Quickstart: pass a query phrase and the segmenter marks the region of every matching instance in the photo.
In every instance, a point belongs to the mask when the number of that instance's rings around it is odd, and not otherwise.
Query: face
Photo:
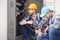
[[[49,19],[52,15],[54,13],[51,11],[49,12],[44,16]]]
[[[35,11],[34,9],[28,9],[29,15],[33,15]]]

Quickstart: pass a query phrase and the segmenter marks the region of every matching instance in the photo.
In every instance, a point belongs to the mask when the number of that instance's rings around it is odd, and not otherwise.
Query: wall
[[[55,9],[57,13],[60,13],[60,0],[55,0]]]
[[[48,6],[51,10],[55,10],[55,0],[44,0],[43,2],[43,6]]]
[[[60,13],[60,0],[44,0],[43,5],[44,6],[48,6],[49,7],[57,13]]]
[[[7,0],[0,0],[0,40],[7,40]]]

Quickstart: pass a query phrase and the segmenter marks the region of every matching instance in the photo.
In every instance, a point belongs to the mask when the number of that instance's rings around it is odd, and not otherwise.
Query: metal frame
[[[7,28],[7,40],[15,40],[16,36],[16,31],[15,33],[16,29],[16,23],[15,10],[15,0],[7,0],[7,6],[8,4],[7,8],[8,6],[7,11],[7,17],[8,15],[7,20],[8,20],[7,23],[8,21]]]

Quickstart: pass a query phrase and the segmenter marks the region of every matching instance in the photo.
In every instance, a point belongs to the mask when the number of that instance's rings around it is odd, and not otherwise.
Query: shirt
[[[43,29],[42,28],[43,25],[47,27],[49,22],[48,21],[46,18],[42,18],[42,19],[39,23],[37,28],[39,29]]]
[[[33,17],[29,15],[24,18],[23,20],[27,21],[32,20],[33,20],[33,25],[32,23],[31,27],[37,28],[40,20],[41,20],[41,19],[40,15],[39,17],[40,13],[35,14],[37,15],[35,19],[31,18]]]

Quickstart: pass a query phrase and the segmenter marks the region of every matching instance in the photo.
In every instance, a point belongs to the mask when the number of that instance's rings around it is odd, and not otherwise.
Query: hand
[[[35,28],[35,33],[38,34],[38,30],[36,29]]]
[[[32,19],[31,21],[27,21],[28,24],[33,24],[33,23]]]
[[[43,32],[42,34],[41,29],[39,29],[38,32],[38,36],[42,36]]]

